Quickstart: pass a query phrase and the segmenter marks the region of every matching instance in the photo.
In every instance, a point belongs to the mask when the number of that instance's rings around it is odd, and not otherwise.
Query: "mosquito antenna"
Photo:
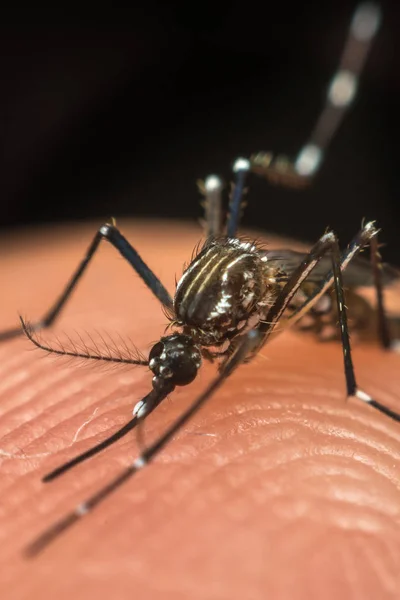
[[[103,355],[99,352],[98,354],[93,354],[88,351],[86,352],[81,352],[77,351],[75,352],[51,347],[41,343],[34,334],[34,329],[20,316],[20,320],[23,331],[30,341],[37,347],[49,353],[64,356],[68,356],[76,358],[81,358],[100,361],[135,365],[148,366],[148,361],[129,358],[121,356]]]
[[[223,370],[209,385],[205,390],[175,422],[129,466],[122,471],[108,484],[101,489],[48,529],[26,548],[26,555],[31,558],[41,552],[61,534],[68,529],[81,518],[88,513],[129,479],[154,459],[159,452],[163,449],[174,436],[224,382],[243,361],[258,343],[260,334],[255,330],[251,330],[244,337],[242,342],[237,348],[227,362]]]

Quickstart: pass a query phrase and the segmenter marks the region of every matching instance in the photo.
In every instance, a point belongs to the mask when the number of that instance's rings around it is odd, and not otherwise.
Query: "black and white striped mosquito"
[[[132,419],[107,439],[46,475],[43,481],[50,481],[114,443],[142,422],[176,387],[190,384],[195,378],[204,359],[217,362],[219,371],[214,380],[181,416],[152,444],[144,449],[134,462],[116,475],[113,480],[53,525],[28,547],[28,555],[36,554],[154,459],[173,437],[241,364],[249,361],[268,342],[278,323],[285,319],[288,326],[300,322],[314,311],[314,316],[336,312],[343,352],[347,396],[358,398],[396,421],[400,421],[400,415],[371,397],[357,386],[352,359],[343,284],[352,289],[365,285],[375,285],[377,301],[378,334],[384,348],[390,348],[390,337],[383,304],[383,284],[397,275],[383,268],[378,248],[378,230],[373,222],[366,223],[342,253],[335,232],[327,231],[308,252],[303,254],[285,250],[265,250],[255,242],[237,237],[247,178],[251,172],[263,175],[272,182],[290,186],[308,185],[318,170],[330,141],[355,96],[359,75],[380,22],[380,11],[374,3],[363,3],[355,12],[339,68],[329,86],[326,105],[308,142],[293,162],[264,153],[236,160],[233,168],[234,180],[227,218],[223,216],[221,179],[210,175],[200,187],[204,195],[206,240],[177,283],[174,299],[112,221],[100,227],[81,262],[60,297],[40,321],[29,325],[21,319],[22,328],[3,332],[0,339],[8,339],[24,332],[35,345],[49,352],[84,358],[146,366],[152,371],[152,390],[134,407]],[[48,347],[37,339],[35,331],[51,326],[56,320],[97,250],[102,240],[107,240],[128,262],[160,302],[171,321],[172,333],[164,336],[153,346],[147,359],[75,352]],[[369,245],[372,263],[367,273],[364,261],[356,255]],[[337,306],[326,302],[333,287]]]

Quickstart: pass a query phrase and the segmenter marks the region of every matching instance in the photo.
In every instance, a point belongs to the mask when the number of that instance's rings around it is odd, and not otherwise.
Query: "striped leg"
[[[325,105],[307,142],[302,148],[293,162],[283,156],[273,157],[272,153],[259,153],[251,157],[251,165],[252,171],[264,176],[274,183],[290,187],[301,187],[309,184],[318,171],[325,156],[327,149],[344,118],[356,95],[359,78],[375,36],[379,28],[381,17],[379,6],[371,2],[363,2],[355,11],[338,69],[329,83]]]

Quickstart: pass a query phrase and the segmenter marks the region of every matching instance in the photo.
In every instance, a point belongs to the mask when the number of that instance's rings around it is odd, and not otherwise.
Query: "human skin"
[[[54,482],[45,484],[40,479],[50,470],[103,439],[129,419],[134,405],[151,389],[151,375],[146,367],[107,367],[48,357],[23,338],[0,344],[0,596],[9,600],[113,598],[221,600],[398,598],[400,582],[400,426],[356,399],[346,401],[340,344],[322,343],[290,330],[269,343],[252,363],[241,367],[147,468],[139,473],[34,559],[24,559],[23,548],[48,526],[108,482],[139,454],[135,432]],[[56,325],[40,335],[50,343],[65,332],[76,340],[75,329],[85,338],[96,330],[131,339],[145,354],[164,332],[167,321],[156,299],[114,249],[104,243]],[[27,231],[0,241],[1,304],[0,330],[16,324],[18,312],[32,320],[41,316],[60,292],[85,251],[99,223]],[[199,237],[199,229],[189,224],[121,221],[121,229],[171,292]],[[372,345],[359,344],[353,351],[357,377],[362,390],[400,412],[399,356]],[[215,367],[206,365],[192,384],[178,389],[147,419],[144,434],[146,442],[154,440],[214,377]]]

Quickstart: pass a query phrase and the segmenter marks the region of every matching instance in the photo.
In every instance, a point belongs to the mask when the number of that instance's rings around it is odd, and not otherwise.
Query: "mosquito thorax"
[[[268,267],[266,257],[256,243],[234,238],[222,238],[207,243],[187,267],[177,285],[174,301],[175,324],[179,326],[201,346],[219,345],[236,336],[246,325],[252,315],[261,312],[263,307],[269,304],[272,289],[268,282]]]
[[[157,389],[165,386],[166,382],[170,385],[184,386],[192,382],[195,378],[202,362],[201,353],[199,348],[191,337],[183,334],[177,333],[166,337],[162,337],[160,341],[154,345],[149,354],[149,366],[154,375],[153,380],[153,387]]]

